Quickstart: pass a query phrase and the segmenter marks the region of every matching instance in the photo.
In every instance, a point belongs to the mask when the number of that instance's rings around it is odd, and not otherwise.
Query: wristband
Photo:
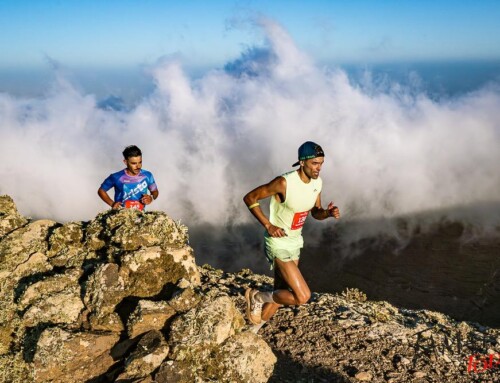
[[[250,210],[258,206],[259,206],[261,205],[257,202],[253,204],[249,206],[248,207],[249,211]]]

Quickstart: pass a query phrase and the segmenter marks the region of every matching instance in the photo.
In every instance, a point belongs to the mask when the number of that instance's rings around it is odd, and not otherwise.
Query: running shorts
[[[301,248],[297,248],[292,250],[288,249],[281,249],[271,248],[266,242],[265,248],[265,252],[266,258],[270,264],[271,271],[274,267],[274,261],[276,258],[284,262],[294,261],[300,259],[300,252]]]

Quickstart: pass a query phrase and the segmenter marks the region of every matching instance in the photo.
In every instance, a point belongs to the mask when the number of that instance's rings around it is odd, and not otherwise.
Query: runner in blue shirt
[[[153,200],[158,197],[159,192],[152,173],[146,170],[142,169],[142,152],[137,146],[133,145],[125,148],[123,152],[124,161],[126,168],[107,177],[98,190],[99,197],[106,203],[114,209],[122,207],[133,208],[143,210],[145,205],[151,204]],[[110,188],[114,188],[114,200],[110,198],[107,192]]]

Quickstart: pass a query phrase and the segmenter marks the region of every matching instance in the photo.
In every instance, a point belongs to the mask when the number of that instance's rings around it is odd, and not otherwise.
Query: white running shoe
[[[261,318],[263,303],[256,301],[255,296],[259,291],[254,289],[248,288],[245,293],[245,297],[247,304],[247,308],[246,312],[248,318],[251,323],[257,325],[261,323]]]

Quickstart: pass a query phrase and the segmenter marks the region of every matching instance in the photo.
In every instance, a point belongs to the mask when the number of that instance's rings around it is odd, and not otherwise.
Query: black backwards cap
[[[323,150],[320,145],[310,141],[306,141],[308,142],[305,142],[299,147],[298,152],[298,157],[299,161],[298,161],[291,166],[293,167],[299,165],[300,161],[314,158],[319,157],[324,157],[324,153]]]

